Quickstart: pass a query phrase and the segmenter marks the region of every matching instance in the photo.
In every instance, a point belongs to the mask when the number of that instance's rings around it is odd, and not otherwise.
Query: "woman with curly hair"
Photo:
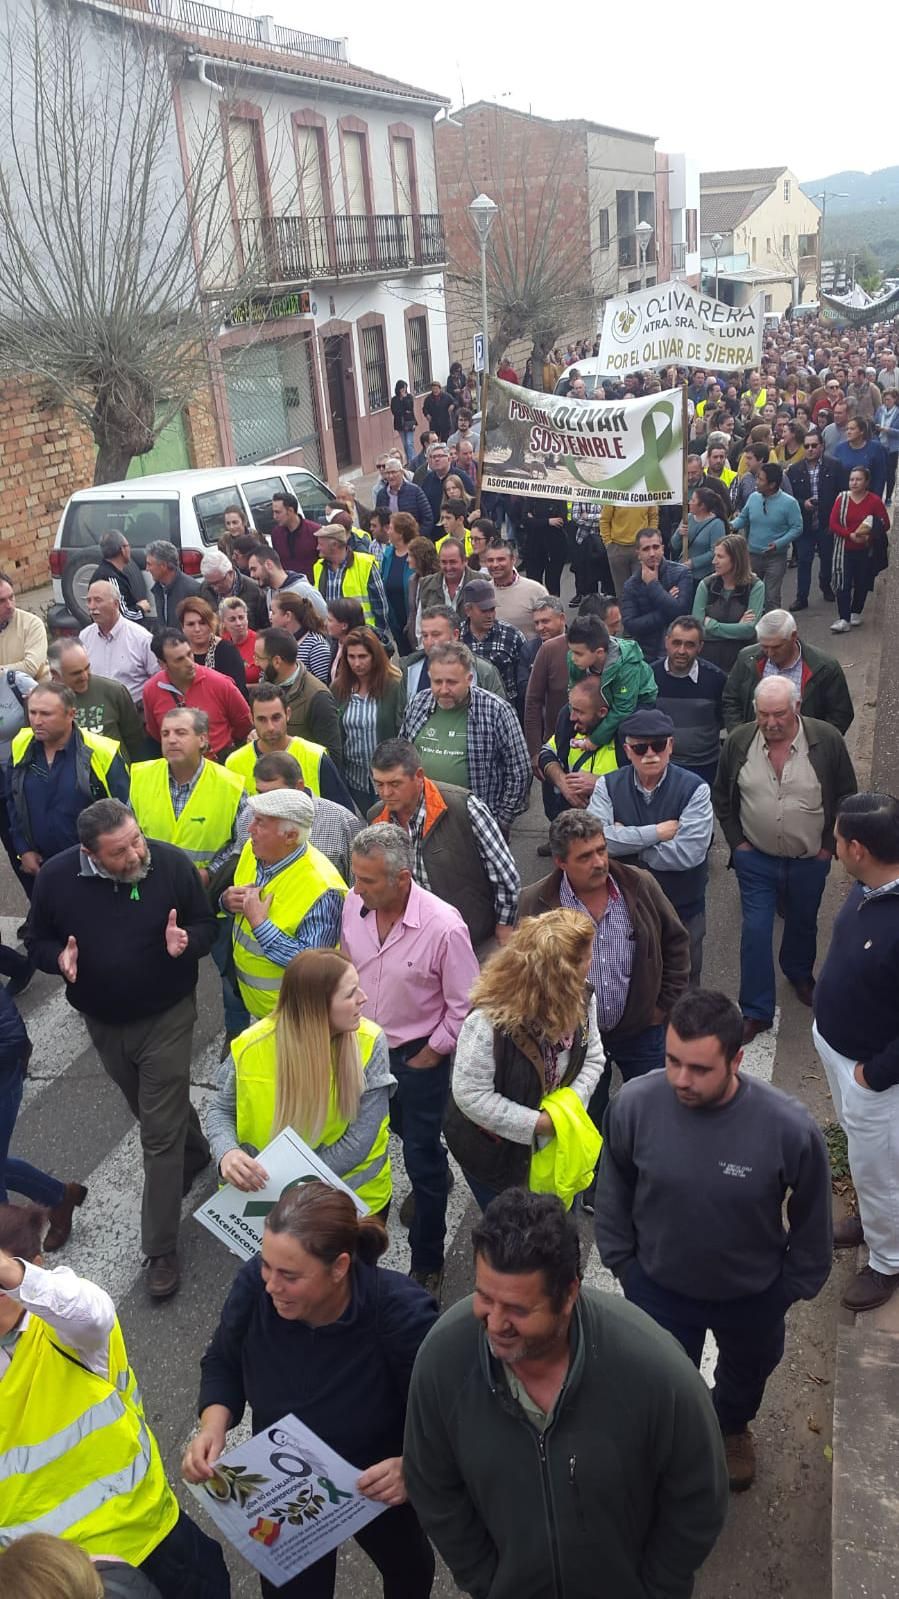
[[[555,1136],[552,1118],[540,1105],[544,1096],[561,1087],[571,1087],[586,1109],[604,1068],[604,1053],[597,1024],[595,998],[587,982],[595,931],[592,920],[579,911],[561,909],[523,920],[508,943],[489,959],[470,993],[473,1009],[462,1026],[457,1045],[444,1131],[447,1142],[481,1208],[508,1186],[526,1186],[534,1148]]]

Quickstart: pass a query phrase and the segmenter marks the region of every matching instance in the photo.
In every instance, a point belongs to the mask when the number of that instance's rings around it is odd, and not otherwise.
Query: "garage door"
[[[302,336],[291,339],[262,341],[251,346],[223,351],[223,365],[237,462],[257,461],[293,448],[303,447],[306,462],[314,472],[321,472],[321,455],[313,393],[311,340]]]

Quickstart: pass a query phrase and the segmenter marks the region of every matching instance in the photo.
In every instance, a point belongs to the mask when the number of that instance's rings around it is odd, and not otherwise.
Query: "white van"
[[[325,506],[334,496],[326,484],[305,468],[261,464],[159,474],[91,487],[74,493],[63,510],[50,558],[55,603],[47,614],[51,634],[74,633],[90,621],[85,602],[90,578],[100,560],[99,539],[110,530],[121,532],[129,541],[134,561],[144,569],[146,546],[156,540],[169,540],[180,552],[183,571],[197,577],[203,552],[216,544],[224,529],[224,510],[235,503],[244,509],[250,525],[266,536],[272,528],[271,495],[286,490],[297,496],[303,516],[323,523]]]
[[[609,375],[602,372],[599,358],[591,356],[572,364],[563,371],[554,389],[555,395],[564,395],[568,393],[571,375],[574,371],[584,378],[588,398],[605,399],[605,394],[602,388],[602,378]]]

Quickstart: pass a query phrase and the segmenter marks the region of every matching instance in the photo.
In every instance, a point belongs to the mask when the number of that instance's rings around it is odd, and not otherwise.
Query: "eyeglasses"
[[[661,753],[666,750],[669,741],[667,736],[636,742],[626,740],[627,748],[639,757],[645,756],[650,749],[655,753]]]

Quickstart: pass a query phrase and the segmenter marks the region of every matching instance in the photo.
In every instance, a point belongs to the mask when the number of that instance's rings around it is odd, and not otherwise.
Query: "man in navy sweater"
[[[899,968],[899,800],[888,794],[864,793],[845,798],[838,811],[835,832],[837,858],[855,883],[835,922],[829,952],[815,987],[813,1038],[828,1079],[837,1117],[846,1133],[851,1171],[858,1198],[859,1216],[836,1224],[834,1235],[835,1247],[868,1246],[868,1261],[843,1296],[843,1305],[857,1313],[884,1304],[899,1284],[899,1193],[896,1182],[896,1150],[899,1137],[899,991],[895,977]]]
[[[701,658],[703,639],[703,624],[691,615],[679,615],[667,628],[664,641],[665,656],[651,665],[658,689],[656,708],[669,716],[674,724],[674,758],[679,766],[693,773],[711,786],[715,779],[720,751],[720,737],[723,724],[723,694],[728,677],[719,667]]]
[[[82,1014],[105,1071],[120,1088],[140,1125],[145,1177],[142,1210],[142,1248],[149,1260],[146,1285],[152,1298],[167,1298],[179,1288],[177,1241],[182,1198],[211,1155],[188,1094],[199,959],[212,950],[217,923],[190,858],[175,846],[144,838],[129,808],[111,797],[87,806],[77,819],[80,844],[53,857],[38,873],[24,941],[38,968],[64,977],[69,1003]]]
[[[625,582],[621,595],[621,610],[625,634],[640,644],[647,662],[652,663],[662,655],[665,629],[678,615],[690,613],[693,596],[693,582],[688,566],[665,559],[662,535],[654,528],[644,528],[636,534],[637,571]]]

